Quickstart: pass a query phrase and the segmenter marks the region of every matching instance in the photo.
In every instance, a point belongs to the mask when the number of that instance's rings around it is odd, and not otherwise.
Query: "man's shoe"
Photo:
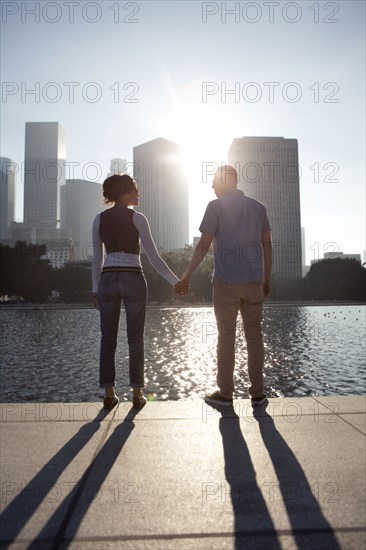
[[[268,401],[267,397],[264,393],[262,396],[258,397],[253,397],[251,398],[251,402],[252,406],[258,406],[262,405]]]
[[[116,394],[113,398],[109,397],[106,396],[104,399],[103,405],[105,409],[110,410],[112,409],[118,404],[119,400],[118,396]]]
[[[205,396],[204,400],[209,404],[211,403],[216,405],[231,406],[233,405],[233,399],[226,398],[220,395],[219,389],[211,394]]]
[[[145,405],[147,401],[146,397],[143,395],[139,395],[141,396],[133,396],[133,407],[137,409],[142,409]]]

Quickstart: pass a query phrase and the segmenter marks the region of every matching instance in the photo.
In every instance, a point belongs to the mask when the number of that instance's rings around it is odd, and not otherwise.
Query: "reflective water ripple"
[[[82,402],[99,400],[103,392],[98,387],[99,333],[99,317],[97,311],[89,309],[42,310],[2,309],[1,314],[1,402],[31,401],[36,402]],[[352,395],[365,393],[365,333],[366,306],[295,306],[283,307],[269,306],[264,309],[265,367],[265,383],[268,396]],[[178,308],[148,307],[145,337],[146,393],[156,400],[201,398],[208,391],[216,387],[216,326],[213,308]],[[246,348],[241,321],[238,317],[237,330],[235,384],[237,397],[247,398],[248,378],[246,364]],[[125,333],[125,320],[122,312],[120,327],[120,336],[117,351],[117,384],[119,396],[128,398],[130,391],[128,385],[128,350]]]

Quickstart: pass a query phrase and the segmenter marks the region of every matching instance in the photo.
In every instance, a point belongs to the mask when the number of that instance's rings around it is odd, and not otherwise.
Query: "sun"
[[[183,86],[179,90],[173,87],[171,81],[167,82],[171,102],[160,121],[162,135],[181,145],[182,149],[181,160],[183,171],[189,184],[190,194],[190,222],[191,234],[197,235],[199,224],[208,202],[216,198],[212,189],[212,181],[213,175],[221,165],[227,162],[227,156],[229,148],[234,138],[238,136],[238,118],[230,115],[227,104],[202,102],[201,81],[194,81]]]
[[[174,124],[176,136],[175,141],[182,145],[181,163],[185,178],[189,182],[190,200],[190,224],[192,237],[199,235],[198,228],[208,202],[216,198],[212,188],[213,175],[221,165],[227,163],[227,153],[235,135],[230,123],[218,109],[209,108],[205,105],[187,105],[181,108],[174,118]]]
[[[226,158],[228,146],[224,143],[221,135],[217,130],[216,121],[206,112],[195,106],[183,107],[174,117],[175,141],[181,145],[182,149],[180,160],[184,178],[188,182],[189,190],[189,207],[190,229],[191,238],[200,234],[198,228],[208,202],[216,198],[212,189],[212,181],[213,175],[222,163],[226,162]]]
[[[187,83],[179,88],[174,87],[170,79],[166,76],[166,83],[171,101],[164,114],[162,125],[162,129],[165,135],[182,146],[184,157],[192,167],[206,163],[215,163],[219,164],[226,162],[228,149],[237,132],[236,121],[234,117],[228,116],[227,105],[216,101],[215,103],[203,102],[202,95],[202,81],[192,81]]]
[[[175,141],[182,146],[184,158],[190,166],[198,166],[226,162],[228,149],[233,138],[230,135],[230,125],[222,114],[216,109],[208,108],[207,105],[181,105],[179,111],[175,113],[171,123],[174,127]]]

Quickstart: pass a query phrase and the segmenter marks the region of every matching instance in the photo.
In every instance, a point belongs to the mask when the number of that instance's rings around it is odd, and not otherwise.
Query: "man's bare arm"
[[[203,233],[198,243],[197,244],[191,259],[190,263],[180,281],[188,281],[191,275],[200,264],[203,260],[207,253],[211,245],[214,236],[208,233]]]

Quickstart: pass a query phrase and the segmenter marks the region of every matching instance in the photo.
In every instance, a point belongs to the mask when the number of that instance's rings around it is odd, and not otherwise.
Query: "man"
[[[219,390],[205,397],[206,402],[218,405],[231,405],[233,401],[234,384],[233,380],[235,361],[235,343],[236,321],[239,310],[242,316],[248,356],[249,394],[253,405],[261,405],[267,401],[263,388],[264,349],[262,331],[262,309],[264,297],[270,293],[272,261],[272,243],[271,230],[264,205],[257,201],[246,196],[242,191],[237,189],[238,177],[236,170],[232,166],[224,165],[214,175],[212,186],[218,199],[209,202],[200,227],[201,236],[188,267],[176,288],[177,292],[182,284],[182,291],[186,290],[190,276],[203,260],[213,241],[214,254],[213,301],[218,331],[217,360],[218,364],[217,383]]]

